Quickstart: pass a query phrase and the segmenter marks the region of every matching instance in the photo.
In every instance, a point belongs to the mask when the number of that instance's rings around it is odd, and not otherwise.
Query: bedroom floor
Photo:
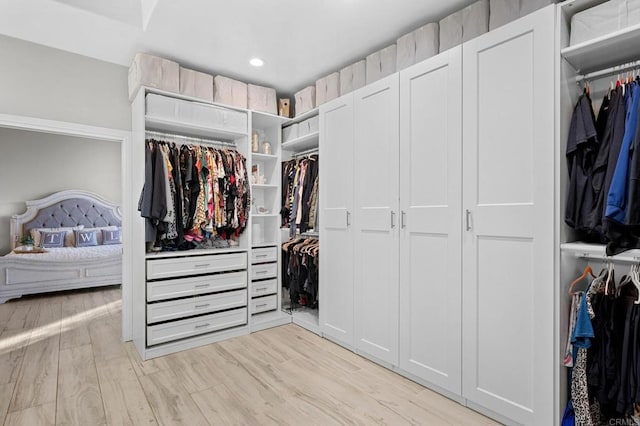
[[[223,424],[394,424],[495,424],[488,419],[294,325],[280,327],[148,361],[142,362],[132,344],[120,342],[121,318],[121,293],[119,288],[102,289],[23,299],[0,305],[0,424],[11,425],[79,424],[186,424],[190,425]]]

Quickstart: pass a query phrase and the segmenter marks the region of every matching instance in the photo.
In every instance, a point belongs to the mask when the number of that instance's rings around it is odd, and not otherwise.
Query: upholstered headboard
[[[44,227],[46,228],[67,227],[83,225],[87,228],[110,226],[122,226],[122,214],[119,206],[104,199],[98,195],[87,191],[75,190],[66,190],[51,195],[42,199],[26,202],[27,208],[25,213],[11,217],[11,247],[15,248],[17,242],[21,240],[23,235],[31,229]]]

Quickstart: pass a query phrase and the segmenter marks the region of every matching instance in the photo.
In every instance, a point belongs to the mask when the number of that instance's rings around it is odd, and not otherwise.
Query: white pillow
[[[45,232],[66,231],[64,243],[64,247],[75,247],[75,237],[73,231],[78,230],[84,229],[84,225],[80,225],[73,227],[68,227],[46,228],[34,228],[30,230],[31,238],[32,236],[34,247],[41,247],[41,232]]]

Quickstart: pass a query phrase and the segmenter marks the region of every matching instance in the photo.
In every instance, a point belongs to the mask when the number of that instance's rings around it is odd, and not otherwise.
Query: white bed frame
[[[0,258],[0,304],[23,295],[66,290],[122,284],[122,254],[117,256],[92,259],[68,261],[40,261],[13,256]],[[26,213],[12,216],[10,234],[12,250],[21,239],[27,226],[36,218],[42,209],[60,204],[71,199],[83,199],[92,202],[94,208],[111,214],[121,222],[122,215],[120,207],[91,192],[78,190],[68,190],[55,193],[42,199],[26,202],[27,208]]]

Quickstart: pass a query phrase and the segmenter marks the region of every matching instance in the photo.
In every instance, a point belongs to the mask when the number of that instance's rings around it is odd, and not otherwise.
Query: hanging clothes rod
[[[576,82],[579,83],[585,80],[591,80],[597,78],[605,77],[640,67],[640,60],[636,61],[619,65],[594,72],[576,76]]]
[[[640,254],[627,254],[623,253],[616,255],[612,256],[600,255],[593,253],[583,252],[585,253],[575,252],[575,257],[583,259],[594,260],[599,260],[605,262],[615,262],[636,263],[640,263]]]
[[[314,148],[312,149],[307,150],[300,152],[298,152],[292,155],[292,158],[296,158],[312,154],[317,153],[319,152],[319,148]]]
[[[154,131],[145,131],[146,135],[152,136],[156,136],[161,138],[178,139],[184,140],[186,142],[192,142],[200,144],[214,145],[221,146],[227,146],[231,147],[236,148],[236,144],[234,142],[220,141],[199,138],[181,135],[167,133]]]

